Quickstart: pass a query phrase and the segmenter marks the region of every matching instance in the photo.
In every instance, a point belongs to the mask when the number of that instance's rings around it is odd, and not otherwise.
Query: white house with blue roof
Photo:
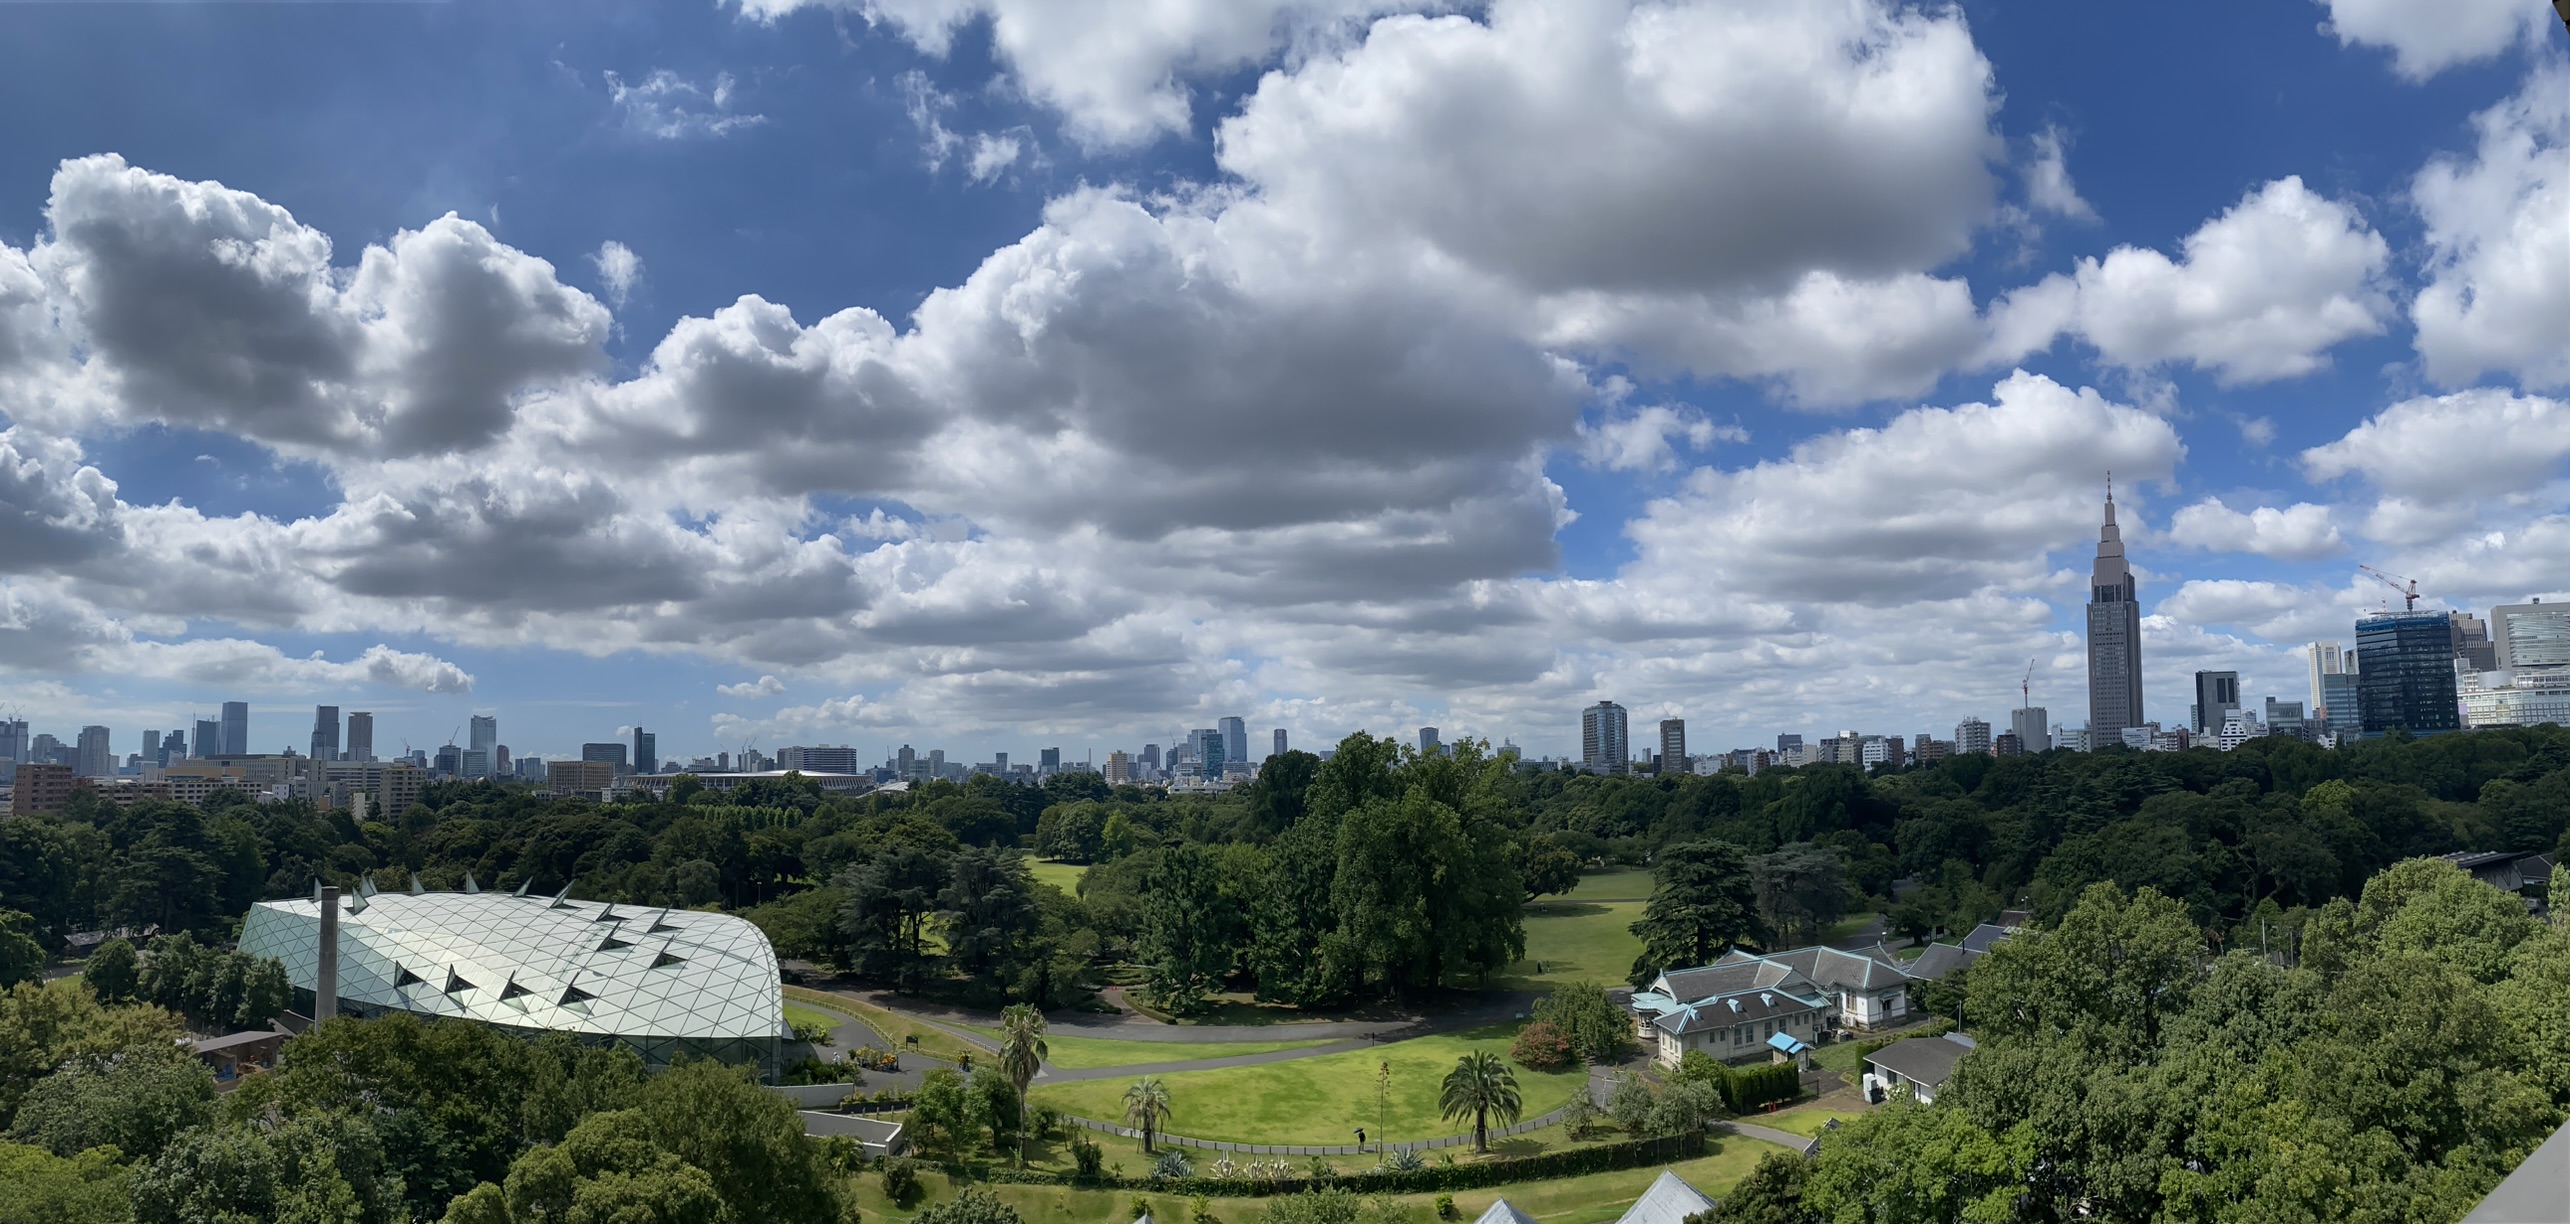
[[[1869,954],[1816,947],[1762,955],[1734,949],[1709,966],[1664,971],[1630,1001],[1640,1039],[1652,1046],[1656,1061],[1672,1066],[1690,1050],[1730,1063],[1790,1057],[1844,1029],[1870,1029],[1904,1023],[1911,1015],[1909,992],[1913,980],[1884,948]]]

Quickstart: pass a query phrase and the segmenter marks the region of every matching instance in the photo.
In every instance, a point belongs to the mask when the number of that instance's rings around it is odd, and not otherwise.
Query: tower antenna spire
[[[2106,472],[2106,501],[2111,504],[2113,500],[2111,468]]]

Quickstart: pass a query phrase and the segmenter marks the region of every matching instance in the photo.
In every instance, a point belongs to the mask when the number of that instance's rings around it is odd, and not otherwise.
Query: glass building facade
[[[2356,653],[2361,665],[2355,684],[2362,734],[2375,735],[2402,728],[2416,735],[2461,728],[2454,664],[2457,632],[2447,612],[2385,613],[2356,622]]]
[[[476,1021],[531,1034],[565,1032],[591,1042],[628,1045],[656,1068],[682,1057],[708,1057],[757,1067],[764,1080],[778,1077],[785,1035],[779,967],[767,939],[752,923],[728,915],[477,891],[385,893],[341,900],[337,982],[340,1011],[366,1015],[398,1011]],[[307,1009],[318,977],[319,909],[316,899],[259,902],[245,918],[239,945],[244,953],[278,958]]]

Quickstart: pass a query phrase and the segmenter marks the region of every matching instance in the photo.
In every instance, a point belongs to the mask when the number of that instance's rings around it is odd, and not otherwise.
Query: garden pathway
[[[1817,1140],[1784,1131],[1747,1122],[1732,1120],[1717,1124],[1744,1137],[1781,1145],[1808,1156],[1817,1144]]]

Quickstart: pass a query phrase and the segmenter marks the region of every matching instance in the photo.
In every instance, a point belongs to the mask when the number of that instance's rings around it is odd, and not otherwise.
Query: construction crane
[[[2405,601],[2405,611],[2414,612],[2416,604],[2420,597],[2415,580],[2403,579],[2367,565],[2359,564],[2358,569],[2400,593]]]
[[[2030,658],[2029,665],[2024,678],[2021,682],[2021,709],[2031,708],[2030,693],[2031,674],[2038,660]]]

